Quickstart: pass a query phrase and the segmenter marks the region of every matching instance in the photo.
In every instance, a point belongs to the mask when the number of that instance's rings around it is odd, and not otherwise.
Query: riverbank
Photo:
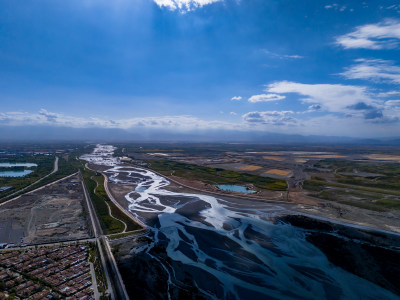
[[[319,220],[310,217],[299,215],[288,215],[276,218],[276,222],[286,223],[303,229],[307,231],[307,235],[306,240],[314,245],[322,251],[327,257],[331,263],[345,270],[387,289],[400,296],[400,288],[398,284],[400,279],[400,235],[396,235],[351,227],[327,221]]]
[[[341,259],[340,252],[329,253],[318,244],[318,237],[323,236],[331,248],[340,247],[342,242],[345,248],[354,240],[344,234],[337,237],[341,240],[328,240],[338,229],[324,229],[323,217],[308,222],[313,229],[302,228],[292,220],[283,219],[284,216],[297,214],[296,206],[300,204],[240,197],[214,195],[191,190],[191,188],[175,182],[172,188],[169,180],[145,169],[114,164],[104,172],[114,184],[114,195],[119,194],[120,201],[128,200],[131,213],[147,225],[149,232],[140,237],[112,242],[114,252],[122,275],[132,297],[151,298],[204,298],[261,299],[269,297],[293,299],[304,298],[355,298],[396,299],[395,290],[392,283],[384,285],[380,277],[388,282],[385,266],[379,268],[379,278],[368,278],[362,273],[356,274],[342,267],[335,259]],[[364,251],[362,258],[373,262],[370,251]],[[357,232],[360,228],[344,226],[348,232]],[[373,263],[366,265],[373,271],[377,271]],[[314,234],[318,234],[314,241],[307,238]],[[135,188],[123,196],[121,185],[125,191]],[[378,245],[378,253],[387,248]],[[174,193],[171,189],[178,189]],[[397,276],[396,270],[393,276]]]

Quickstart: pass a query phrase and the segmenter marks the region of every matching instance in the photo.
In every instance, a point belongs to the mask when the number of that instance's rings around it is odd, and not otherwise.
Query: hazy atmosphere
[[[199,300],[400,299],[400,0],[137,0],[0,0],[0,299],[159,300]]]
[[[400,44],[400,7],[397,1],[308,1],[276,0],[129,0],[107,1],[100,0],[60,1],[41,1],[0,1],[0,127],[4,139],[39,137],[54,138],[62,133],[66,137],[130,139],[197,139],[209,135],[214,139],[239,136],[257,140],[265,134],[292,134],[373,138],[398,137],[400,126],[400,66],[398,61]]]

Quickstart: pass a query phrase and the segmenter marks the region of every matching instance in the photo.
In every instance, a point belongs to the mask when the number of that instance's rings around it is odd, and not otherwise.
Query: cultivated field
[[[375,154],[372,154],[368,155],[364,155],[365,158],[367,158],[371,160],[383,161],[394,162],[400,162],[400,156],[394,155],[389,155]]]
[[[263,156],[264,159],[278,161],[284,161],[285,159],[285,157],[277,156]]]
[[[249,166],[244,166],[240,168],[240,170],[247,171],[256,171],[263,168],[261,167],[263,166],[251,165],[247,165]]]
[[[291,174],[291,171],[289,170],[276,169],[272,169],[265,172],[265,173],[270,175],[287,176]]]

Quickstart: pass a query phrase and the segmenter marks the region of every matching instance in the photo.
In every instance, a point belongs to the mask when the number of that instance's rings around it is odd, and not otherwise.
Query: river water
[[[204,297],[211,299],[390,299],[399,299],[394,294],[372,283],[331,264],[321,251],[306,240],[307,231],[287,224],[273,222],[272,218],[286,209],[280,206],[249,200],[233,199],[229,201],[206,195],[170,192],[164,188],[169,185],[168,180],[148,170],[119,164],[118,160],[112,157],[113,147],[98,146],[94,154],[82,158],[95,163],[110,166],[106,173],[112,181],[118,184],[136,184],[136,189],[124,196],[129,202],[130,212],[143,221],[150,229],[149,236],[152,242],[137,249],[133,249],[133,253],[148,253],[168,274],[167,286],[170,291],[179,279],[176,274],[180,272],[172,262],[178,262],[194,275],[194,284]],[[168,259],[157,258],[151,250],[161,244],[166,250]]]

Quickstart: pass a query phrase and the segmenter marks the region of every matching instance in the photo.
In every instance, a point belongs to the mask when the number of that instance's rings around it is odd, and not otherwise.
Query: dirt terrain
[[[255,195],[247,195],[245,196],[241,193],[222,191],[212,185],[207,184],[200,181],[186,179],[173,176],[167,176],[171,184],[164,188],[173,192],[188,193],[199,193],[215,195],[224,199],[243,199],[244,202],[247,199],[276,203],[292,211],[317,217],[331,219],[336,221],[375,228],[400,233],[400,211],[396,210],[380,212],[360,208],[335,202],[308,196],[305,190],[292,189],[289,193],[264,190],[260,191]],[[125,199],[125,195],[135,189],[135,185],[110,184],[110,191],[121,205],[128,209],[129,202]]]
[[[0,227],[0,234],[1,242],[8,243],[34,244],[84,238],[89,237],[89,232],[84,209],[85,202],[82,184],[77,175],[76,175],[36,191],[25,195],[2,206],[0,213],[0,224],[12,223],[8,233],[3,231]]]

